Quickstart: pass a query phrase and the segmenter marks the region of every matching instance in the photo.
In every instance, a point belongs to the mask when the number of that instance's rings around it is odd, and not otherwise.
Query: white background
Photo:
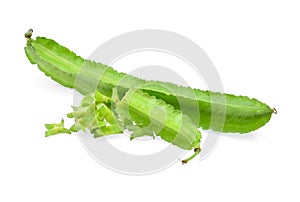
[[[299,121],[299,75],[297,71],[300,65],[300,6],[298,1],[231,1],[199,1],[179,3],[172,1],[112,1],[106,2],[85,0],[78,3],[63,1],[12,1],[0,2],[1,35],[1,72],[0,76],[1,100],[0,185],[0,201],[105,201],[109,200],[152,201],[264,201],[278,200],[285,201],[299,201],[300,166],[299,161],[300,148]],[[245,136],[224,135],[212,154],[204,161],[195,160],[184,166],[179,163],[162,172],[146,176],[128,176],[113,172],[101,166],[87,154],[76,136],[63,135],[50,138],[43,138],[44,123],[59,120],[61,116],[69,112],[73,97],[72,90],[63,88],[46,77],[27,61],[23,49],[25,43],[24,34],[30,28],[34,28],[34,36],[40,35],[52,38],[86,58],[97,47],[109,39],[126,32],[146,28],[163,29],[176,32],[189,38],[201,46],[215,64],[221,77],[226,92],[246,95],[257,98],[277,108],[278,112],[266,126],[255,132]]]

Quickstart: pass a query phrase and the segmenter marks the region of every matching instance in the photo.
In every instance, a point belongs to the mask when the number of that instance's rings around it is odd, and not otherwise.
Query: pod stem
[[[33,31],[33,29],[29,29],[25,34],[25,38],[30,39],[32,35]]]
[[[182,163],[183,164],[189,163],[187,162],[191,160],[199,154],[201,150],[200,148],[195,148],[194,150],[194,154],[188,158],[181,161]]]

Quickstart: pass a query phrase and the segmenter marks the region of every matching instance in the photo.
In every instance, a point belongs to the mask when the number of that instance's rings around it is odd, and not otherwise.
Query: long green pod
[[[237,96],[228,94],[224,94],[179,86],[170,83],[157,81],[147,81],[119,72],[108,66],[88,60],[84,59],[52,40],[44,37],[37,37],[35,40],[27,36],[28,39],[25,51],[28,58],[32,64],[37,64],[45,74],[64,86],[76,89],[82,94],[86,94],[94,91],[95,82],[98,90],[105,95],[110,97],[112,94],[112,89],[116,87],[125,93],[133,86],[137,87],[148,94],[163,100],[167,103],[173,105],[175,109],[184,109],[183,112],[189,116],[196,125],[205,129],[211,129],[222,132],[229,132],[246,133],[257,129],[263,126],[269,121],[274,110],[267,105],[255,99],[251,99],[245,96]],[[224,117],[224,121],[212,121],[215,114],[218,117]],[[195,102],[199,111],[195,113]]]
[[[115,103],[115,110],[118,117],[125,117],[125,119],[129,119],[129,125],[123,119],[122,122],[124,124],[123,128],[131,129],[134,133],[130,137],[138,137],[147,135],[154,136],[160,136],[164,140],[173,144],[183,149],[188,150],[194,149],[194,155],[181,162],[186,163],[197,155],[200,151],[201,132],[197,130],[197,126],[192,121],[189,116],[185,115],[179,110],[174,109],[172,105],[166,103],[162,100],[158,99],[154,96],[150,96],[141,90],[137,90],[134,88],[130,88],[119,102],[113,98]]]

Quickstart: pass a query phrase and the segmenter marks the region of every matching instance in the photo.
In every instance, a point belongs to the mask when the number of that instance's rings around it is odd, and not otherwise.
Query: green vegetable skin
[[[157,81],[146,81],[124,73],[120,73],[108,66],[88,60],[84,59],[52,40],[44,37],[37,37],[35,40],[31,38],[32,29],[24,35],[28,40],[25,49],[26,55],[32,64],[37,64],[40,70],[57,82],[66,87],[74,88],[87,97],[97,89],[106,99],[111,99],[113,95],[113,91],[117,91],[122,98],[119,103],[123,103],[123,109],[126,105],[130,110],[130,120],[136,122],[139,120],[155,119],[155,115],[149,114],[151,110],[146,112],[142,110],[136,110],[150,106],[155,107],[158,102],[167,109],[165,114],[169,114],[169,119],[165,120],[166,128],[171,129],[178,132],[179,128],[173,127],[170,120],[175,120],[178,114],[184,114],[181,121],[185,120],[191,128],[201,127],[207,129],[223,132],[246,133],[257,129],[263,126],[270,120],[272,113],[276,113],[276,110],[271,108],[267,105],[255,99],[251,99],[245,96],[238,96],[194,89],[187,87],[178,86],[170,83]],[[185,149],[195,148],[195,154],[199,153],[200,147],[195,142],[199,144],[201,135],[194,132],[193,135],[187,135],[186,137],[197,141],[191,141],[190,147],[185,146],[182,140],[175,142],[172,133],[157,133],[165,140]],[[111,128],[103,127],[100,131],[94,130],[100,136],[110,134],[102,131],[104,129],[111,132],[120,132],[123,128],[114,127],[118,122],[113,122]],[[134,134],[147,134],[146,128],[155,132],[158,126],[150,126],[148,122],[148,126],[144,126],[143,133],[138,132],[139,130],[134,129]],[[132,87],[140,89],[131,95],[131,99],[136,101],[126,102],[128,95],[133,91]],[[113,99],[103,105],[108,107],[115,102],[118,110],[118,101]],[[143,103],[138,100],[144,100],[145,105],[138,107]],[[63,124],[60,130],[64,131]],[[183,127],[184,130],[189,127]],[[58,131],[57,127],[53,128]],[[77,124],[77,129],[80,124]],[[132,111],[133,108],[137,109]]]

